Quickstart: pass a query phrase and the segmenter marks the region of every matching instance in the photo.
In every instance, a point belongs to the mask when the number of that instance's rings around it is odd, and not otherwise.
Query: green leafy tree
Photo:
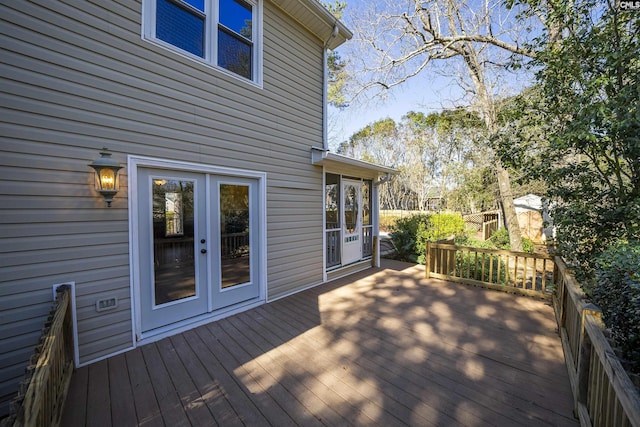
[[[363,9],[352,25],[361,46],[360,51],[351,56],[356,71],[351,72],[358,93],[384,91],[406,83],[412,78],[431,70],[452,78],[464,89],[465,98],[482,119],[488,136],[497,133],[496,102],[505,94],[501,92],[508,80],[506,72],[517,69],[512,65],[524,62],[523,58],[534,58],[537,52],[529,49],[531,34],[540,29],[538,14],[525,14],[530,5],[520,3],[507,5],[501,0],[493,0],[479,3],[465,0],[442,0],[412,1],[383,0],[368,3],[368,7]],[[509,172],[495,156],[493,163],[498,184],[499,194],[512,245],[516,249],[522,249],[521,235],[513,201],[513,194]],[[513,19],[505,19],[505,15],[520,13],[524,22]]]
[[[430,198],[445,199],[446,205],[439,205],[440,209],[444,208],[467,212],[474,212],[485,209],[495,209],[498,205],[499,194],[495,172],[492,165],[493,155],[488,145],[483,121],[477,113],[465,108],[459,108],[430,114],[412,111],[405,114],[400,122],[387,118],[371,123],[353,134],[348,140],[339,146],[338,153],[369,161],[396,167],[400,172],[393,182],[382,189],[382,204],[385,208],[423,210],[427,209]]]
[[[568,260],[588,273],[593,267],[593,258],[615,241],[637,239],[640,235],[640,114],[638,107],[640,96],[640,39],[640,14],[621,10],[614,4],[587,0],[572,3],[572,8],[550,17],[564,29],[563,37],[552,42],[544,39],[535,63],[540,69],[537,76],[539,86],[515,101],[515,122],[528,122],[527,126],[514,126],[512,138],[503,136],[500,149],[503,160],[528,167],[530,177],[545,181],[557,231],[558,248]]]
[[[340,56],[338,52],[332,50],[328,52],[327,57],[328,80],[327,97],[328,104],[339,109],[346,107],[347,103],[344,93],[346,82],[348,81],[347,62]],[[338,19],[342,19],[344,11],[347,5],[346,1],[334,0],[333,3],[323,3],[327,10],[331,13]]]

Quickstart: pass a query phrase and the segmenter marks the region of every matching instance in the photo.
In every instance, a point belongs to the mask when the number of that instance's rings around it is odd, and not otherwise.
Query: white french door
[[[259,297],[260,289],[257,271],[260,257],[258,179],[221,176],[204,173],[145,168],[138,168],[137,177],[138,204],[139,284],[141,331],[145,332],[176,323]]]
[[[359,261],[362,257],[362,195],[361,191],[362,185],[361,181],[342,179],[343,198],[342,217],[342,264],[344,265]]]

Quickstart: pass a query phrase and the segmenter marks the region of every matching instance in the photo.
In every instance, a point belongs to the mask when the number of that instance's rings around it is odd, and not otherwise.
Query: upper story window
[[[159,42],[163,45],[180,51],[192,57],[217,66],[250,80],[258,81],[260,50],[258,39],[260,17],[259,0],[146,0],[145,5],[146,22],[145,37]]]

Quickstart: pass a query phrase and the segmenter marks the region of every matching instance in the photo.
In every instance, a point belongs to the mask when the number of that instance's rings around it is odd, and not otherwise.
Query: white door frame
[[[346,178],[341,178],[341,222],[342,226],[341,241],[342,245],[341,254],[341,264],[344,266],[361,260],[363,252],[362,246],[363,242],[362,223],[362,216],[363,212],[362,205],[362,180],[358,180]],[[355,225],[355,231],[352,233],[348,233],[345,215],[345,210],[347,197],[345,189],[346,185],[352,185],[356,187],[357,191],[357,219]],[[348,257],[351,248],[358,248],[357,257]]]
[[[131,293],[132,329],[134,343],[151,342],[214,320],[262,304],[266,301],[267,280],[266,233],[266,187],[267,176],[264,172],[236,169],[197,163],[154,158],[134,155],[128,155],[128,168],[129,254],[131,284],[130,289]],[[140,266],[139,243],[140,234],[138,228],[139,209],[138,184],[138,167],[162,169],[209,174],[240,178],[249,178],[257,180],[258,193],[258,223],[256,228],[259,247],[255,276],[259,283],[259,298],[245,305],[241,304],[166,326],[147,333],[142,333],[142,328],[140,298]]]

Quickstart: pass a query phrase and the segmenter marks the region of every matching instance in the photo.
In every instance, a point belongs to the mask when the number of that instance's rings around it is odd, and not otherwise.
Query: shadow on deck
[[[358,273],[231,317],[162,340],[77,370],[72,380],[63,419],[63,426],[104,425],[122,426],[129,425],[205,426],[214,425],[304,425],[384,425],[446,426],[579,425],[572,415],[573,401],[552,307],[546,301],[424,278],[424,267],[383,259],[383,267]]]

